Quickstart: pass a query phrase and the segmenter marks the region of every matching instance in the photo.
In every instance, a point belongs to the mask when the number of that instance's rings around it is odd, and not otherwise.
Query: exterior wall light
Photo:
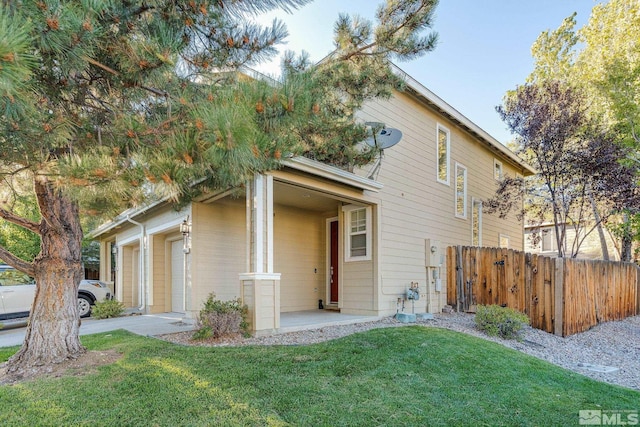
[[[189,216],[187,216],[180,225],[180,231],[183,237],[183,252],[186,254],[190,253],[191,249],[191,238],[190,240],[192,225],[189,219]]]

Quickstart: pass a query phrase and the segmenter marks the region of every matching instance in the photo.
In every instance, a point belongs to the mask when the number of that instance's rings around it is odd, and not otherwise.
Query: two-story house
[[[482,214],[482,201],[492,196],[502,174],[529,175],[535,172],[508,149],[414,79],[405,75],[407,89],[389,99],[368,103],[359,114],[359,120],[381,123],[402,132],[402,140],[384,151],[383,158],[370,167],[351,172],[304,158],[287,158],[282,168],[257,176],[243,188],[210,194],[177,212],[162,201],[138,210],[126,212],[93,233],[101,242],[101,280],[115,281],[115,296],[127,306],[150,312],[182,312],[195,317],[209,294],[213,292],[220,299],[242,298],[250,310],[252,327],[257,331],[279,329],[281,313],[318,309],[320,299],[326,309],[339,309],[342,313],[379,316],[394,314],[406,299],[409,287],[418,287],[420,299],[411,301],[416,312],[439,312],[446,302],[444,249],[450,245],[501,246],[523,250],[523,224],[512,218],[505,220]]]

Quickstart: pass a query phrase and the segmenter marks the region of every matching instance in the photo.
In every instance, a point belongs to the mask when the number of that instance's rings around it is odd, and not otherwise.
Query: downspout
[[[147,299],[147,295],[145,293],[148,287],[145,286],[146,278],[146,251],[147,247],[146,236],[146,227],[142,224],[134,220],[127,216],[126,220],[131,223],[140,227],[140,258],[139,265],[140,263],[139,274],[139,292],[140,304],[138,310],[142,311],[145,310],[146,303]]]
[[[185,248],[184,250],[183,248],[183,273],[182,300],[183,298],[182,307],[183,311],[186,315],[187,310],[186,309],[186,296],[187,278],[188,258],[187,260],[188,255]]]

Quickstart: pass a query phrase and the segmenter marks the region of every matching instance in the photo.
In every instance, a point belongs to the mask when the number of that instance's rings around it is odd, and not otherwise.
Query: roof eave
[[[369,179],[330,165],[300,156],[297,156],[281,162],[284,166],[320,177],[326,178],[333,181],[348,185],[352,187],[367,191],[377,192],[384,187],[382,183]]]
[[[427,104],[448,118],[462,127],[487,145],[493,150],[497,152],[521,169],[522,175],[527,176],[535,175],[537,171],[496,139],[438,96],[408,74],[394,64],[391,63],[394,73],[401,77],[414,94],[423,102]]]

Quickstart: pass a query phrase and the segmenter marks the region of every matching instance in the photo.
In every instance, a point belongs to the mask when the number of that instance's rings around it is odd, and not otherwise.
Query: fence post
[[[459,312],[461,311],[461,301],[464,301],[465,295],[465,291],[463,283],[463,269],[462,250],[462,246],[456,246],[456,280],[457,294],[456,311]]]
[[[554,296],[554,335],[563,336],[564,305],[564,258],[556,258],[555,261]]]
[[[636,315],[640,315],[640,268],[636,267],[636,306],[635,311]]]

